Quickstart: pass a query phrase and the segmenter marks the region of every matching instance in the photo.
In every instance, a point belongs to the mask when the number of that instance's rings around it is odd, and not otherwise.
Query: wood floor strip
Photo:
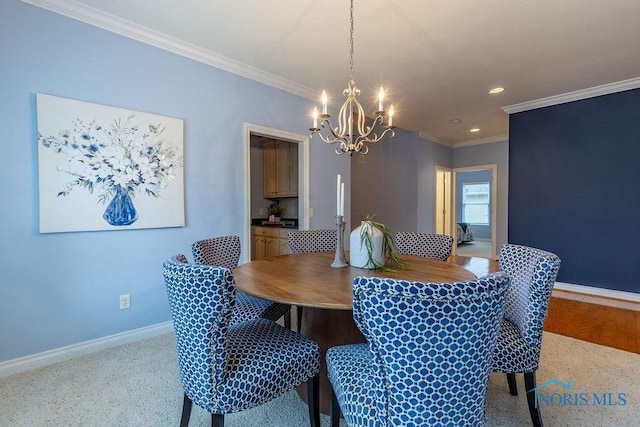
[[[602,345],[640,354],[640,303],[603,297],[556,290],[553,294],[544,328],[547,331]]]
[[[556,289],[553,292],[544,329],[547,331],[593,343],[640,354],[640,302],[619,299]],[[452,256],[449,261],[456,263],[470,270],[479,277],[493,271],[498,271],[499,266],[497,261],[474,257]]]

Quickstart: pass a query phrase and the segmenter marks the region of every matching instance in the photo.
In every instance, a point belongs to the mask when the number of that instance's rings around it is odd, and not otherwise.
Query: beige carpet
[[[173,334],[168,334],[107,350],[24,373],[0,379],[0,426],[178,426],[180,417],[182,393],[178,377]],[[563,382],[571,381],[572,390],[568,391],[557,385],[551,385],[543,389],[552,400],[558,401],[565,394],[583,396],[589,401],[584,405],[542,406],[543,419],[546,426],[637,426],[640,419],[640,355],[604,347],[545,332],[538,385],[553,379]],[[226,427],[309,426],[306,406],[293,391],[268,404],[226,417]],[[521,376],[518,377],[520,397],[509,396],[505,376],[493,374],[490,379],[487,407],[488,426],[525,426],[530,424]],[[210,417],[206,412],[194,406],[190,426],[210,426]],[[626,404],[613,406],[593,405],[592,394],[597,393],[602,403],[602,396],[611,393],[611,402],[621,403],[618,393],[625,393]],[[328,416],[322,416],[322,426],[329,426]]]
[[[491,251],[491,241],[476,240],[474,241],[458,245],[456,248],[456,255],[469,256],[488,258],[492,258]]]

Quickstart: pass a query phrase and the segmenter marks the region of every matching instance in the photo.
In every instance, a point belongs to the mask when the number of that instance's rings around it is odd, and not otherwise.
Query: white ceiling
[[[452,145],[473,141],[497,140],[508,134],[508,114],[501,108],[631,79],[631,87],[640,87],[640,0],[355,0],[355,33],[354,80],[362,92],[360,99],[367,112],[374,112],[377,87],[384,86],[396,110],[395,124],[437,142]],[[319,98],[320,89],[326,89],[335,105],[341,104],[349,76],[349,0],[23,0],[28,2],[194,58],[313,99]],[[506,88],[502,94],[489,95],[488,90],[498,85]],[[469,133],[471,127],[481,128],[479,133]],[[455,118],[462,120],[460,124],[450,123]]]

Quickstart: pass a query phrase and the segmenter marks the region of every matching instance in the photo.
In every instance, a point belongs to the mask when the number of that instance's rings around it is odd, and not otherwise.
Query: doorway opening
[[[436,166],[436,219],[435,229],[437,233],[450,235],[455,239],[451,254],[496,259],[497,168],[496,164],[450,169]]]
[[[244,249],[241,256],[241,263],[248,262],[251,258],[252,249],[251,226],[253,217],[252,206],[252,173],[253,169],[251,164],[252,152],[252,140],[257,137],[262,139],[267,138],[297,144],[297,163],[298,168],[297,185],[297,223],[299,229],[309,229],[309,140],[307,135],[302,135],[256,125],[244,123],[244,156],[245,160],[244,167],[245,186],[244,195],[244,212],[243,216],[245,225],[244,234],[242,245]],[[254,193],[258,191],[255,187]],[[262,199],[263,194],[259,194]]]

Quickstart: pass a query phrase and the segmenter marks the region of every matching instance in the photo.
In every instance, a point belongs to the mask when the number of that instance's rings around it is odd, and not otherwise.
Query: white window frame
[[[479,181],[477,182],[468,182],[462,184],[462,213],[463,221],[474,225],[491,226],[491,181]],[[479,185],[487,185],[486,202],[467,202],[466,198],[467,194],[464,187],[471,186],[476,186]],[[468,221],[466,217],[466,205],[481,206],[486,206],[486,214],[487,220],[486,222]],[[482,193],[474,193],[477,194],[484,194]]]

